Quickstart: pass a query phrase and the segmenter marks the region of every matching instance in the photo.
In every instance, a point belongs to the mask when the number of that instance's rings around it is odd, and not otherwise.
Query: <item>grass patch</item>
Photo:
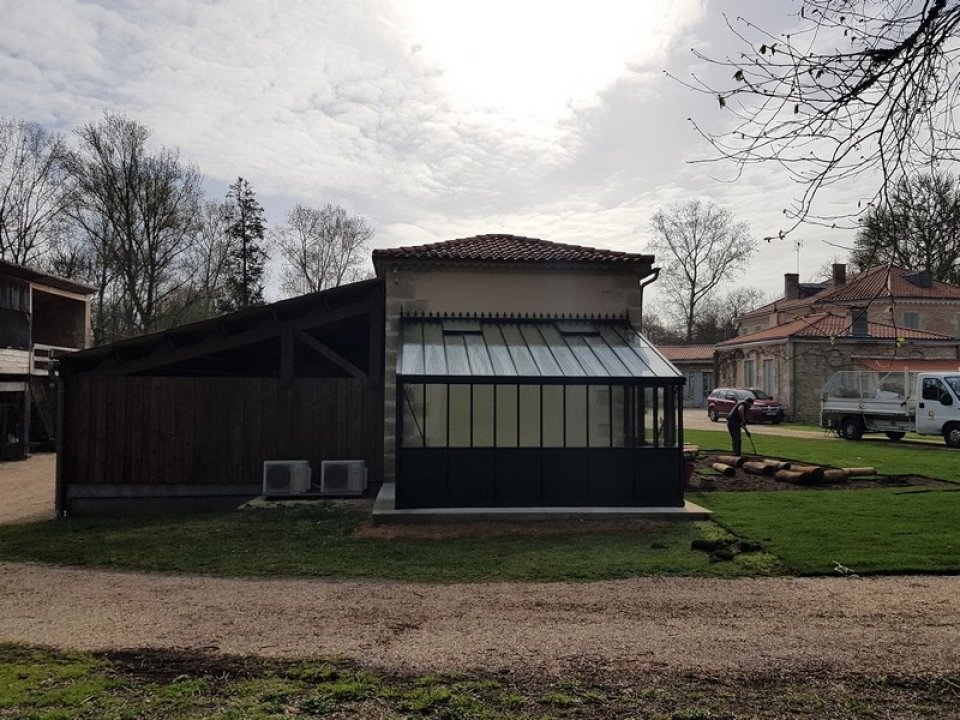
[[[912,719],[949,716],[955,704],[955,676],[886,676],[883,681],[860,675],[831,676],[822,672],[733,675],[727,679],[698,675],[625,676],[623,670],[566,677],[549,677],[540,671],[517,668],[499,676],[397,675],[370,672],[345,662],[267,660],[185,652],[140,650],[99,654],[65,653],[0,643],[0,718],[110,718],[114,720],[151,720],[215,718],[219,720],[261,720],[300,717],[465,720],[545,720],[549,718],[605,719],[615,717],[657,718],[675,720],[740,717],[770,718],[851,717],[869,716],[875,707],[892,717]]]
[[[787,572],[801,574],[833,574],[837,562],[859,573],[960,573],[960,538],[956,531],[956,519],[960,513],[960,489],[897,488],[872,490],[720,493],[704,493],[690,496],[691,500],[714,511],[716,521],[740,537],[756,542],[781,560]]]
[[[542,532],[491,532],[489,528],[461,536],[419,537],[357,533],[370,517],[366,510],[331,503],[180,516],[75,519],[0,526],[0,560],[234,576],[378,578],[430,582],[499,581],[588,581],[648,575],[718,576],[833,573],[835,561],[862,573],[960,572],[960,549],[953,530],[960,507],[960,492],[931,488],[898,488],[881,490],[702,493],[688,498],[715,511],[717,522],[622,522],[578,526],[571,524]],[[960,454],[948,448],[836,440],[765,436],[756,438],[759,450],[766,455],[836,466],[874,466],[882,474],[924,475],[960,483]],[[686,439],[705,448],[726,448],[727,434],[713,431],[689,431]],[[734,552],[693,550],[695,541],[738,539]]]
[[[241,576],[372,577],[435,582],[515,580],[524,581],[595,580],[643,575],[695,575],[732,576],[759,572],[740,563],[711,564],[704,553],[691,550],[693,540],[717,535],[717,526],[709,522],[620,523],[610,530],[599,532],[457,537],[442,539],[357,537],[354,532],[369,516],[360,510],[324,503],[293,508],[258,509],[181,517],[71,519],[0,527],[0,560]]]
[[[916,475],[960,483],[960,452],[942,445],[911,445],[891,442],[885,439],[867,439],[855,442],[836,438],[802,438],[754,434],[753,439],[758,453],[762,455],[838,467],[852,467],[873,466],[881,475]],[[729,452],[730,438],[728,432],[684,430],[684,442],[700,445],[703,450],[715,449]],[[749,439],[743,438],[743,450],[752,450]]]

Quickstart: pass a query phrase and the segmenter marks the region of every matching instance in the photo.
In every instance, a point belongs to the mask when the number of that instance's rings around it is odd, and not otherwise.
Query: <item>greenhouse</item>
[[[682,507],[682,375],[623,318],[601,317],[582,318],[422,317],[402,317],[397,370],[397,474],[396,503],[398,508],[492,507]]]

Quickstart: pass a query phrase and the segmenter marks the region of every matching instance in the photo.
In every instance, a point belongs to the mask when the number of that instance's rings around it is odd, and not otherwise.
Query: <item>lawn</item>
[[[870,490],[821,490],[774,492],[703,493],[689,496],[690,500],[713,510],[715,520],[737,536],[758,543],[782,561],[785,571],[792,574],[828,574],[836,572],[837,563],[857,573],[960,573],[960,536],[956,531],[956,521],[960,514],[960,488],[941,490],[909,488]]]
[[[960,573],[960,541],[955,530],[956,518],[960,516],[960,488],[906,488],[867,490],[818,490],[783,492],[705,493],[687,495],[689,499],[714,511],[714,520],[735,535],[759,544],[782,561],[785,572],[799,574],[828,574],[834,572],[837,563],[859,573]],[[799,438],[764,435],[753,437],[758,449],[764,455],[838,467],[871,466],[884,475],[915,475],[960,483],[960,452],[946,447],[913,445],[879,440],[855,442],[828,438]],[[685,434],[685,441],[698,444],[703,449],[728,449],[729,437],[725,432],[691,431]]]
[[[252,509],[234,512],[171,517],[79,519],[0,526],[0,560],[23,561],[238,576],[373,577],[435,582],[515,580],[531,581],[590,580],[659,574],[729,576],[769,572],[775,563],[762,552],[739,555],[736,562],[711,563],[706,552],[691,549],[692,541],[726,536],[725,532],[712,522],[622,522],[593,531],[561,530],[534,534],[520,532],[505,535],[428,538],[358,536],[355,531],[368,520],[370,512],[326,503],[292,508]]]
[[[960,548],[955,529],[960,512],[960,452],[943,447],[876,442],[849,442],[836,439],[765,436],[756,438],[759,450],[766,455],[835,466],[874,466],[882,474],[919,475],[953,481],[959,487],[761,492],[718,492],[687,495],[689,499],[714,511],[714,522],[671,522],[559,523],[545,529],[526,525],[502,533],[481,525],[466,534],[442,530],[433,536],[392,535],[368,528],[369,509],[328,503],[181,516],[80,519],[0,526],[0,560],[236,576],[289,576],[391,579],[430,582],[493,581],[588,581],[646,575],[738,576],[787,573],[834,574],[836,562],[859,573],[960,572]],[[705,449],[726,448],[726,433],[690,430],[685,437]],[[733,549],[747,550],[723,561],[714,548],[702,552],[703,541],[740,540]]]

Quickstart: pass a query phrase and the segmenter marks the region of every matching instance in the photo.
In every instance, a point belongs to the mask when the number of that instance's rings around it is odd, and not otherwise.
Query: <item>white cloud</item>
[[[154,1],[6,0],[0,30],[0,115],[33,119],[67,130],[98,117],[103,109],[123,112],[153,128],[157,143],[177,147],[207,175],[213,193],[241,175],[250,179],[275,224],[292,202],[345,202],[378,225],[377,246],[430,242],[482,232],[511,232],[561,241],[640,251],[649,239],[649,216],[660,206],[691,195],[717,198],[764,235],[775,226],[791,192],[775,169],[765,169],[732,186],[714,182],[709,169],[684,162],[705,150],[685,118],[715,109],[663,76],[662,67],[684,71],[690,62],[689,46],[722,38],[714,0],[597,0],[587,3],[571,0],[493,0],[472,4],[434,0],[288,0]],[[763,282],[778,285],[794,263],[782,248],[763,257]]]

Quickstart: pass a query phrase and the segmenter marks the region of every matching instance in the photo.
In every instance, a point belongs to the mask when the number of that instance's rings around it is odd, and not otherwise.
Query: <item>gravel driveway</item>
[[[323,655],[354,659],[368,666],[401,671],[507,671],[521,667],[564,674],[588,666],[596,672],[739,672],[825,670],[859,672],[956,673],[960,666],[960,577],[770,579],[643,578],[599,583],[429,585],[371,581],[243,580],[0,564],[0,640],[41,644],[70,649],[151,648],[205,649],[230,653],[296,657]]]

